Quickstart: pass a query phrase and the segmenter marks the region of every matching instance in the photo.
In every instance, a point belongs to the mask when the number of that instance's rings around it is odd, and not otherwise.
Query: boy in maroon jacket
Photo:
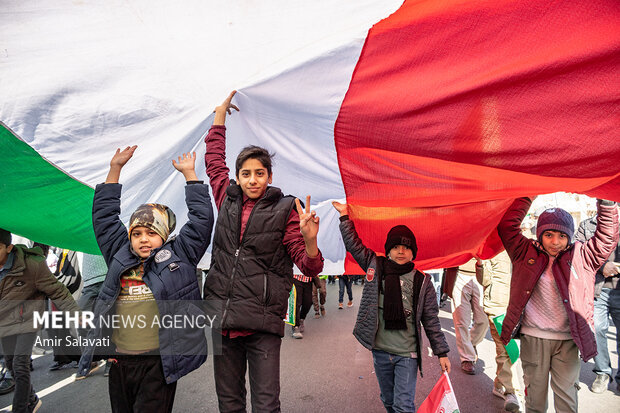
[[[599,222],[594,236],[585,243],[579,242],[571,243],[574,231],[573,219],[568,212],[559,208],[548,209],[541,214],[537,223],[537,240],[530,240],[521,234],[520,225],[532,202],[528,197],[515,200],[498,225],[498,233],[511,259],[513,266],[510,299],[501,335],[504,344],[519,333],[521,337],[521,357],[524,374],[527,413],[546,412],[549,375],[554,396],[554,405],[557,412],[577,412],[578,407],[577,396],[580,368],[579,351],[583,360],[587,361],[597,353],[593,322],[594,277],[597,270],[609,255],[618,239],[618,211],[615,202],[598,200]]]
[[[212,262],[204,287],[204,296],[209,313],[215,313],[219,322],[221,348],[214,353],[214,374],[220,412],[246,411],[246,397],[245,376],[249,366],[252,411],[280,412],[280,348],[289,293],[292,287],[293,263],[307,276],[314,277],[323,269],[323,260],[317,244],[319,220],[314,211],[310,211],[310,196],[306,200],[306,209],[302,209],[298,199],[283,195],[280,189],[272,186],[272,169],[271,154],[263,148],[255,146],[245,147],[236,158],[235,180],[230,179],[226,159],[225,119],[227,113],[238,109],[231,101],[236,92],[232,92],[222,104],[215,109],[214,123],[205,140],[207,148],[205,157],[206,169],[219,213],[215,229]]]

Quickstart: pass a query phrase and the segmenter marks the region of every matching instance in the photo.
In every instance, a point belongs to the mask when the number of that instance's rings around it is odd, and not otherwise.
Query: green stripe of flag
[[[0,122],[0,162],[2,174],[0,181],[0,227],[29,239],[58,247],[96,254],[100,254],[93,231],[91,214],[94,192],[92,188],[76,180],[50,163],[31,147],[15,135],[7,126]]]

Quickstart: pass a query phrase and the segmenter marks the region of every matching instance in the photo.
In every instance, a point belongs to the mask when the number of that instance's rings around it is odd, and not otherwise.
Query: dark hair
[[[250,159],[257,159],[267,170],[270,177],[272,174],[272,159],[276,154],[271,154],[265,149],[261,147],[253,145],[249,145],[242,149],[237,158],[235,166],[236,168],[235,176],[238,177],[239,176],[239,172],[244,162]]]
[[[10,232],[6,230],[0,228],[0,244],[3,244],[8,247],[12,242],[12,237]]]

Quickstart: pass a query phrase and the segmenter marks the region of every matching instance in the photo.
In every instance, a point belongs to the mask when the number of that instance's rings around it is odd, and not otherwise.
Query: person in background
[[[594,358],[594,371],[597,375],[589,390],[595,393],[602,393],[607,390],[609,384],[612,380],[613,370],[610,359],[607,336],[609,326],[610,315],[616,328],[616,354],[620,354],[620,245],[617,244],[612,253],[598,270],[595,276],[594,301],[594,326],[596,333],[597,354]],[[579,227],[575,237],[576,241],[585,242],[594,236],[597,225],[597,218],[595,216],[582,222]],[[617,390],[620,391],[620,358],[619,360],[615,376]]]
[[[518,395],[519,385],[515,371],[515,367],[512,363],[493,321],[495,317],[506,313],[510,294],[510,286],[512,270],[510,258],[505,250],[491,259],[482,261],[482,270],[477,272],[478,281],[483,286],[483,308],[488,317],[491,335],[496,347],[496,373],[492,393],[504,400],[504,410],[516,413],[521,411],[521,405]]]
[[[7,366],[16,382],[13,398],[12,411],[17,413],[36,412],[42,404],[32,386],[30,374],[30,358],[38,330],[33,321],[35,312],[41,313],[45,312],[45,300],[48,296],[61,311],[79,312],[79,308],[67,288],[55,278],[49,269],[40,247],[28,248],[23,245],[13,245],[10,232],[0,228],[0,338]]]
[[[339,276],[339,310],[344,308],[343,304],[344,294],[345,288],[347,293],[349,300],[346,307],[352,307],[353,303],[352,282],[354,275],[343,274]]]
[[[105,260],[102,255],[96,255],[85,253],[83,255],[81,272],[83,281],[83,286],[78,301],[78,305],[82,311],[94,311],[94,306],[108,270]],[[85,378],[92,374],[94,370],[90,370],[86,376],[79,371],[76,374],[76,380],[80,380]],[[104,376],[108,377],[111,366],[111,361],[106,361],[104,373]],[[86,338],[90,329],[86,328],[79,331],[80,335]]]
[[[476,374],[475,366],[478,356],[476,347],[485,337],[489,324],[487,316],[483,311],[482,302],[482,287],[477,280],[476,271],[481,269],[475,257],[465,264],[458,267],[452,295],[452,311],[457,347],[461,362],[461,369],[466,373],[472,375]]]
[[[326,303],[326,283],[328,276],[326,275],[322,275],[314,277],[313,281],[312,294],[312,299],[313,305],[315,312],[315,319],[319,318],[326,315],[325,303]]]
[[[292,328],[292,337],[298,339],[302,339],[305,328],[304,321],[312,305],[312,298],[313,278],[317,277],[310,277],[300,274],[293,274],[293,283],[296,289],[296,295],[297,299],[296,306],[296,317],[295,324]]]

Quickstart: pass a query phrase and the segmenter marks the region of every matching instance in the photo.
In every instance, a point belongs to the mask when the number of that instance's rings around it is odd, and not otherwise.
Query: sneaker
[[[600,394],[607,390],[610,379],[609,375],[608,375],[604,373],[602,374],[597,374],[597,376],[590,388],[590,390],[594,393]]]
[[[475,371],[474,362],[470,361],[464,361],[461,363],[461,367],[464,372],[471,375],[475,375],[476,374]]]
[[[347,307],[352,307],[353,306],[353,302],[351,301],[350,300],[347,304]]]
[[[110,371],[112,363],[111,361],[106,361],[104,373],[104,377],[109,377],[110,373]]]
[[[97,362],[92,362],[89,370],[85,373],[84,373],[79,370],[76,374],[75,379],[76,381],[85,379],[98,370],[106,364],[106,360],[101,360]]]
[[[70,367],[72,363],[72,361],[56,361],[49,367],[49,371],[54,371]]]
[[[520,413],[521,411],[521,405],[519,400],[514,393],[506,393],[505,396],[504,410],[514,413]]]
[[[504,400],[506,399],[506,396],[502,385],[502,388],[498,388],[494,386],[492,391],[493,395],[494,395]]]
[[[299,327],[294,327],[293,338],[298,339],[303,339],[303,335]]]
[[[319,319],[321,316],[319,312],[315,312],[314,318],[317,319]]]
[[[320,306],[320,311],[322,317],[323,315],[323,318],[326,314],[326,310],[324,306]]]
[[[339,303],[339,309],[343,309],[344,307],[343,308],[343,303]]]
[[[302,331],[302,334],[305,330],[304,321],[304,319],[301,319],[300,322],[299,329],[301,333]]]
[[[35,395],[35,400],[31,403],[28,405],[29,409],[29,412],[33,413],[37,412],[42,405],[42,403],[38,396]]]
[[[15,383],[13,379],[8,377],[4,377],[0,382],[0,395],[8,394],[9,393],[13,391],[15,387]]]

